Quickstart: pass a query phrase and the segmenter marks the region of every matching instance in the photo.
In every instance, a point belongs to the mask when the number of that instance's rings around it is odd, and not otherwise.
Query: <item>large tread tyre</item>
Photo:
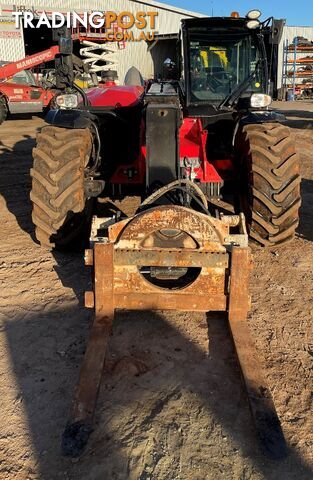
[[[0,97],[0,125],[6,120],[8,112],[6,102],[4,98],[5,97]]]
[[[90,203],[85,197],[84,186],[84,170],[90,159],[92,148],[92,136],[89,129],[69,129],[50,126],[45,126],[37,136],[37,144],[33,151],[34,162],[31,170],[32,188],[30,196],[33,206],[32,219],[36,229],[36,237],[40,244],[50,249],[55,248],[62,250],[75,247],[82,243],[91,212]]]
[[[251,243],[263,247],[277,247],[293,239],[299,220],[299,208],[301,204],[300,187],[301,180],[299,170],[299,160],[295,150],[295,144],[291,137],[289,128],[277,123],[264,123],[244,126],[237,134],[237,153],[241,161],[241,192],[243,209],[246,216],[247,225]]]

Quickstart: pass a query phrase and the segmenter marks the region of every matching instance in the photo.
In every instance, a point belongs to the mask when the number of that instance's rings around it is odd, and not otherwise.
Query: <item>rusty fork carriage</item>
[[[62,438],[62,453],[69,456],[79,456],[86,444],[93,427],[93,420],[105,359],[106,351],[116,309],[142,310],[213,311],[227,311],[229,325],[248,398],[252,416],[263,451],[272,457],[279,458],[286,455],[286,444],[272,398],[262,374],[262,369],[248,328],[247,317],[250,305],[249,288],[249,278],[251,267],[251,254],[243,215],[227,215],[214,218],[184,207],[176,206],[157,206],[129,218],[113,223],[112,219],[94,217],[91,241],[92,248],[86,251],[85,264],[94,267],[94,290],[85,293],[85,306],[94,309],[95,315],[82,366],[70,417]]]

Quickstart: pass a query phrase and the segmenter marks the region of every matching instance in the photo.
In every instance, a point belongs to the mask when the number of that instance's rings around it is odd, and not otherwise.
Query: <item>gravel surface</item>
[[[170,480],[239,479],[308,480],[313,478],[312,366],[313,360],[313,278],[313,165],[312,161],[313,103],[280,103],[276,107],[286,110],[301,160],[303,204],[301,210],[301,220],[296,239],[290,244],[276,251],[255,251],[251,288],[252,306],[249,322],[255,343],[266,370],[266,374],[290,449],[290,456],[285,461],[271,462],[260,454],[224,315],[157,312],[153,313],[118,313],[116,318],[96,414],[96,427],[83,456],[75,462],[60,456],[60,437],[66,422],[92,318],[92,313],[83,307],[83,293],[92,285],[80,254],[51,254],[35,243],[29,202],[31,155],[36,130],[44,124],[40,118],[8,120],[0,128],[0,207],[1,213],[0,246],[0,409],[2,418],[0,430],[0,480]]]

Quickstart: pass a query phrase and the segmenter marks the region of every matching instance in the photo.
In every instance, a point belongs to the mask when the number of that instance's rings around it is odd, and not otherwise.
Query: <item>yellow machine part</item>
[[[83,89],[87,89],[94,86],[98,86],[97,85],[94,80],[90,74],[85,74],[77,73],[75,76],[75,78],[74,83],[79,87]]]
[[[209,47],[209,51],[207,49],[205,50],[201,50],[200,55],[202,59],[205,68],[209,68],[209,52],[211,52],[212,52],[218,56],[224,68],[226,68],[228,64],[228,60],[226,52],[226,50],[221,48],[222,47],[216,47],[213,46]]]
[[[80,75],[75,77],[74,83],[79,87],[83,89],[87,89],[89,86],[90,82],[90,78],[88,78],[84,77]]]

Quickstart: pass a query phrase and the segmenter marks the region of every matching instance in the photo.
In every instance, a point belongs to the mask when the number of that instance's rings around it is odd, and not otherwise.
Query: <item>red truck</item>
[[[38,84],[34,76],[29,70],[30,69],[45,62],[52,61],[59,52],[59,46],[53,46],[49,49],[35,54],[18,61],[10,63],[3,63],[0,67],[0,125],[6,118],[8,113],[12,114],[25,113],[38,113],[43,111],[50,103],[54,96],[54,92]]]

